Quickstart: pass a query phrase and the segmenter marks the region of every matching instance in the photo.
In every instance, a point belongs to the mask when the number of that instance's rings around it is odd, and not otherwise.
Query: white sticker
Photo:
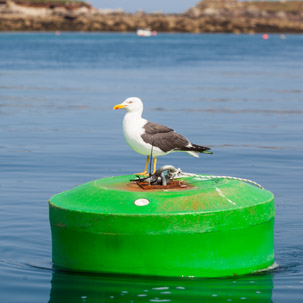
[[[134,201],[134,204],[137,206],[145,206],[149,204],[150,202],[149,200],[145,199],[138,199]]]

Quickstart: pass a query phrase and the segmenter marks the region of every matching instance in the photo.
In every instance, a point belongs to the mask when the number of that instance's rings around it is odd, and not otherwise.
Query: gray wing
[[[147,122],[144,126],[145,133],[146,133],[150,135],[154,135],[158,133],[162,133],[173,132],[174,130],[166,126],[159,124],[151,122]]]
[[[181,150],[185,148],[190,142],[183,136],[177,133],[172,129],[166,126],[159,124],[151,122],[147,122],[144,127],[145,133],[141,136],[144,141],[152,145],[161,149],[162,151],[167,152],[174,150]]]

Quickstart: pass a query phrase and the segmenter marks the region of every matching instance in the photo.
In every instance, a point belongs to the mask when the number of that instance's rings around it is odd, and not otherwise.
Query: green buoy
[[[134,175],[116,177],[104,178],[81,185],[52,197],[49,202],[50,220],[52,235],[52,258],[56,266],[76,271],[124,274],[184,277],[218,277],[240,275],[266,269],[274,264],[274,197],[272,193],[242,181],[223,178],[204,179],[203,177],[192,176],[182,177],[175,180],[178,186],[142,186],[135,182],[130,182]]]

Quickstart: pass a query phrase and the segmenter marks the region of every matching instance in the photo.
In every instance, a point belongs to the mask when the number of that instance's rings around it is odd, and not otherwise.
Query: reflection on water
[[[49,303],[72,302],[135,302],[221,302],[249,302],[268,303],[272,302],[273,277],[271,273],[246,276],[238,278],[222,279],[198,279],[188,280],[180,279],[138,278],[140,277],[86,275],[84,274],[55,271],[52,277]]]

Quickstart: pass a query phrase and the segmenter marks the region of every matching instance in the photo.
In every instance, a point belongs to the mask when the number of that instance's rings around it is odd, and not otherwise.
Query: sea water
[[[263,40],[261,35],[203,34],[160,34],[156,37],[144,38],[131,34],[89,33],[0,33],[0,286],[1,302],[255,302],[303,302],[303,185],[303,35],[269,35],[269,40]],[[190,139],[193,143],[210,146],[215,154],[201,155],[199,160],[184,153],[171,154],[158,159],[158,165],[170,164],[180,168],[185,172],[235,176],[254,180],[275,194],[276,208],[275,239],[275,258],[280,267],[269,272],[227,279],[188,279],[117,276],[70,273],[54,269],[51,260],[51,242],[47,202],[50,196],[90,180],[142,171],[146,158],[135,153],[127,146],[122,133],[123,110],[113,111],[113,106],[131,96],[138,96],[144,101],[144,116],[152,121],[170,126]]]

